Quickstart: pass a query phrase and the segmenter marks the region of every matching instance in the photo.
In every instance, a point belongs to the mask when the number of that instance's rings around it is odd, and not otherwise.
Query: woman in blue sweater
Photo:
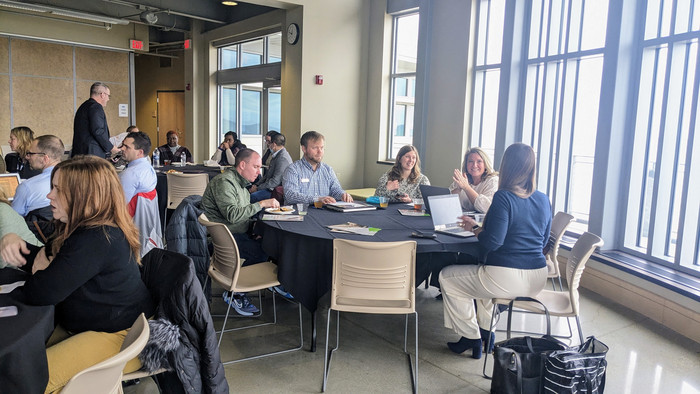
[[[544,288],[547,278],[546,262],[542,251],[548,240],[551,223],[551,207],[547,196],[535,190],[536,157],[531,147],[520,143],[512,144],[505,152],[500,167],[499,189],[495,194],[482,228],[477,226],[472,218],[465,216],[461,217],[463,227],[473,230],[478,238],[484,260],[480,265],[455,265],[443,268],[439,278],[443,294],[445,327],[452,329],[462,337],[458,342],[449,342],[448,347],[455,353],[461,353],[472,348],[472,358],[481,358],[483,342],[493,337],[489,331],[492,308],[492,298],[512,298],[520,296],[534,296]]]

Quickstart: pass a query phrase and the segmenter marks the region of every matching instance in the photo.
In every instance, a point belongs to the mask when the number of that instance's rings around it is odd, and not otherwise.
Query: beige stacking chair
[[[390,242],[368,242],[333,239],[333,272],[331,294],[331,303],[328,313],[326,336],[326,347],[324,361],[323,392],[326,388],[333,352],[339,348],[339,312],[347,312],[377,314],[405,314],[404,351],[407,354],[414,393],[417,389],[418,333],[418,316],[415,310],[415,265],[416,241]],[[408,323],[410,313],[415,315],[415,349],[414,353],[415,363],[411,359],[411,355],[407,351]],[[331,311],[336,311],[336,336],[335,347],[329,351],[329,336],[331,320]]]
[[[209,175],[205,173],[191,174],[167,173],[167,199],[165,207],[165,212],[163,228],[167,227],[167,209],[175,210],[182,200],[191,195],[197,195],[202,196],[209,182]]]
[[[116,355],[109,358],[76,374],[66,385],[61,392],[63,394],[122,393],[122,372],[126,364],[140,353],[146,345],[150,332],[148,322],[144,315],[145,314],[141,314],[131,328],[125,338],[120,352]]]
[[[582,345],[584,339],[580,322],[580,308],[578,288],[583,271],[588,260],[595,250],[604,244],[601,238],[589,232],[585,232],[577,240],[570,252],[566,267],[566,276],[568,287],[567,291],[542,290],[539,294],[532,298],[528,297],[520,297],[513,299],[493,299],[493,310],[490,330],[492,331],[496,314],[497,305],[510,305],[508,312],[507,337],[510,338],[511,330],[512,307],[535,313],[547,315],[547,334],[550,334],[550,326],[549,316],[554,316],[570,318],[574,317],[577,323],[579,339]],[[484,375],[486,366],[487,354],[484,361]]]
[[[280,284],[277,278],[277,266],[269,261],[242,267],[244,259],[240,258],[236,242],[229,230],[224,224],[209,221],[204,213],[199,218],[199,222],[206,227],[212,239],[214,249],[209,270],[209,277],[229,292],[243,292],[260,291]],[[297,304],[299,320],[299,346],[292,348],[240,359],[223,362],[223,365],[249,360],[295,351],[303,348],[303,332],[301,303],[289,300],[285,300]],[[225,332],[233,331],[276,324],[277,320],[277,314],[275,292],[273,292],[273,321],[238,328],[226,329],[226,324],[231,308],[229,303],[219,338],[219,347]],[[260,315],[262,315],[262,303],[260,303]]]
[[[553,290],[556,290],[555,283],[555,278],[559,284],[559,290],[563,291],[563,287],[561,277],[558,259],[559,244],[569,225],[574,219],[573,215],[560,211],[555,214],[555,215],[552,221],[550,233],[549,245],[550,247],[548,253],[545,255],[548,269],[548,278],[552,280]]]

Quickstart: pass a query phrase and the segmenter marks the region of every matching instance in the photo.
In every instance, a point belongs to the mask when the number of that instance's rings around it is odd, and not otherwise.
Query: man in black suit
[[[109,140],[109,131],[104,110],[105,107],[110,98],[110,90],[108,86],[100,82],[96,82],[91,86],[90,93],[90,98],[80,106],[76,113],[74,121],[74,128],[73,143],[71,157],[78,155],[93,155],[105,158],[107,154],[111,152],[113,156],[120,151]]]

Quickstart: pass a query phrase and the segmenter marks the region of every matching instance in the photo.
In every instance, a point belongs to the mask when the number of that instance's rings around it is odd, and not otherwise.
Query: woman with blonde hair
[[[499,189],[495,194],[482,228],[470,216],[461,216],[461,226],[474,232],[485,255],[480,265],[454,265],[444,268],[440,273],[439,279],[443,294],[445,327],[452,329],[461,336],[460,341],[447,343],[450,350],[459,354],[471,348],[473,358],[477,359],[481,357],[484,341],[490,345],[484,350],[491,352],[495,336],[487,330],[490,326],[493,298],[514,298],[520,296],[534,296],[544,288],[547,278],[546,262],[542,251],[548,240],[551,223],[551,207],[548,197],[535,189],[536,160],[534,152],[529,145],[517,143],[510,146],[505,152],[501,163]]]
[[[22,126],[11,129],[10,136],[8,143],[13,152],[6,154],[5,159],[6,171],[12,173],[18,173],[22,179],[27,179],[42,172],[40,170],[32,170],[26,159],[26,154],[29,150],[34,137],[34,132],[28,127]]]
[[[29,245],[15,234],[5,235],[0,242],[0,253],[4,261],[33,274],[26,278],[25,285],[17,290],[29,305],[55,305],[57,328],[47,344],[47,357],[49,368],[49,382],[45,392],[58,391],[78,372],[117,353],[129,328],[140,314],[153,315],[154,306],[149,293],[141,279],[139,271],[139,244],[138,231],[129,215],[119,179],[113,166],[104,159],[93,156],[78,156],[70,160],[59,163],[52,172],[51,181],[52,188],[48,196],[53,216],[57,222],[55,234],[44,249]],[[137,358],[127,364],[125,372],[135,371],[141,366]]]
[[[491,161],[486,153],[480,147],[475,147],[468,150],[465,154],[461,171],[455,169],[453,175],[453,182],[449,189],[453,194],[459,194],[460,200],[463,210],[470,211],[474,210],[482,213],[486,213],[490,207],[493,196],[497,190],[499,180],[498,173],[494,171]]]
[[[375,195],[389,198],[389,202],[410,202],[415,198],[421,198],[419,186],[422,184],[429,185],[430,183],[426,175],[421,174],[420,165],[420,159],[417,151],[415,147],[411,145],[405,145],[399,151],[396,158],[395,163],[389,171],[381,176],[378,182]]]

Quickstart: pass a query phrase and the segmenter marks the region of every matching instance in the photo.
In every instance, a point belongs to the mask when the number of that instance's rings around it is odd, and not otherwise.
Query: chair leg
[[[494,332],[494,319],[496,315],[496,311],[498,306],[498,304],[494,303],[493,306],[492,315],[490,323],[489,331],[490,332],[488,333]],[[485,378],[490,380],[492,377],[486,374],[486,368],[488,356],[488,351],[484,353],[484,362],[482,372],[482,374]],[[491,335],[489,334],[489,336],[487,340],[486,341],[486,349],[488,350],[490,347],[490,339]]]
[[[576,319],[578,331],[580,342],[581,346],[584,342],[584,338],[582,332],[579,316],[577,314],[575,317]],[[568,318],[567,319],[568,321]]]
[[[226,313],[222,327],[220,334],[219,340],[217,346],[218,347],[220,348],[221,340],[222,342],[223,335],[226,331],[225,329],[227,320],[230,312],[231,306],[232,305],[228,304]]]
[[[332,356],[334,351],[338,349],[339,343],[339,311],[336,311],[336,340],[335,347],[329,351],[329,336],[331,320],[331,313],[332,311],[329,307],[327,318],[326,340],[324,358],[324,371],[322,388],[322,392],[325,392],[327,386],[328,374],[330,369]]]
[[[415,394],[417,391],[418,361],[418,316],[417,312],[414,312],[415,317],[414,342],[415,347],[414,354],[415,360],[412,360],[411,355],[407,350],[407,344],[408,326],[409,314],[406,315],[404,339],[404,351],[407,356],[411,375],[412,384],[413,392]]]

